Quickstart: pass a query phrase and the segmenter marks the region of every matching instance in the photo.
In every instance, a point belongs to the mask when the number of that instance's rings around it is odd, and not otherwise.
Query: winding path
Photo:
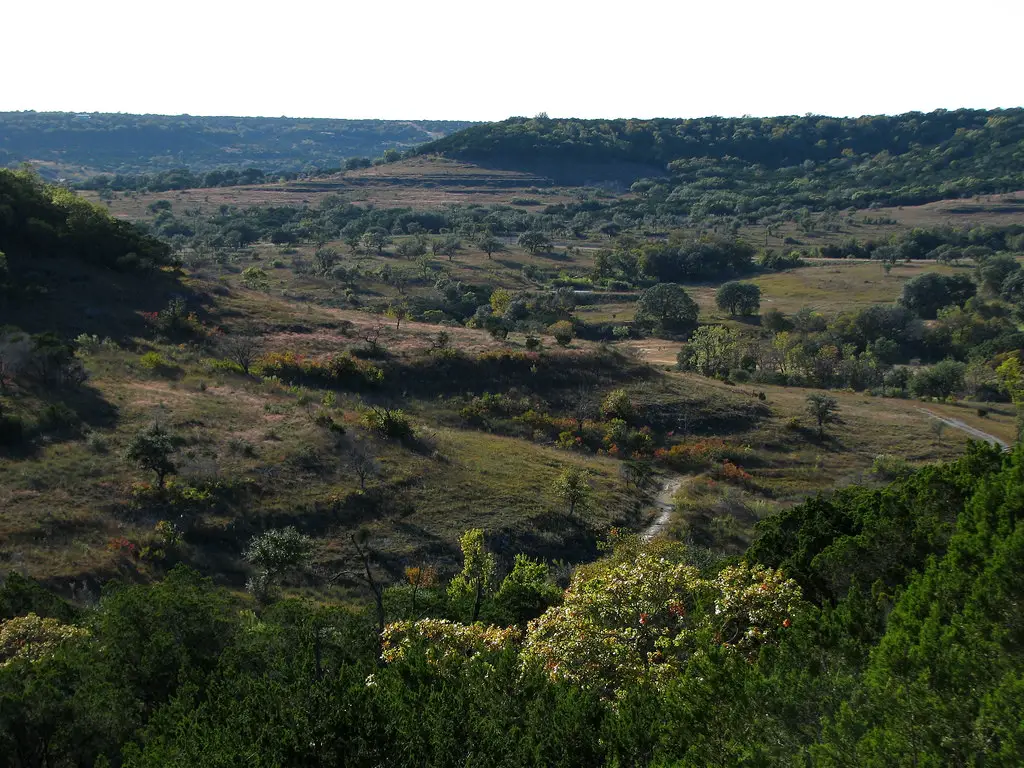
[[[663,481],[655,500],[655,505],[658,511],[655,518],[641,533],[641,540],[649,541],[661,532],[669,522],[674,507],[673,497],[687,478],[680,476],[670,476]]]
[[[914,408],[916,410],[929,415],[933,418],[949,426],[964,432],[976,438],[999,445],[1005,450],[1009,450],[1010,446],[1007,442],[1002,439],[971,426],[958,419],[942,416],[934,412],[924,408]]]

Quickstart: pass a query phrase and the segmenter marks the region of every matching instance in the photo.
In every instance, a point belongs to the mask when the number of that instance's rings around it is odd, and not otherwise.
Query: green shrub
[[[363,413],[362,420],[366,427],[375,431],[383,437],[391,439],[406,439],[412,437],[414,432],[411,422],[402,410],[380,407],[372,407]]]
[[[139,362],[140,366],[148,371],[155,372],[165,369],[169,367],[168,361],[159,353],[155,351],[150,351],[141,356]]]

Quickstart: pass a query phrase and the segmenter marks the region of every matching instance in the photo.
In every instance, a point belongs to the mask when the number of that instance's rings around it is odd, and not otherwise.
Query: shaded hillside
[[[268,170],[297,170],[309,167],[337,167],[349,156],[380,156],[386,149],[411,147],[470,125],[464,121],[409,121],[137,115],[16,112],[0,114],[0,166],[30,161],[51,166],[64,175],[89,175],[99,172],[139,173],[186,166],[194,171],[207,171],[215,168],[256,166]]]

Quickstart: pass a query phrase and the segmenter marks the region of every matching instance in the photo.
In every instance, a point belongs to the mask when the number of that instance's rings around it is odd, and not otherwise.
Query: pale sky
[[[554,117],[676,117],[797,114],[857,115],[964,107],[1007,107],[1024,105],[1023,0],[864,0],[848,3],[831,0],[627,0],[408,1],[220,0],[0,0],[3,39],[0,56],[5,71],[0,90],[0,111],[16,110],[360,118],[494,120],[544,111]]]

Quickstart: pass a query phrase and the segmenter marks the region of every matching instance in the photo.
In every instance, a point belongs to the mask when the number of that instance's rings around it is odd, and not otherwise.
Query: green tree
[[[564,346],[568,346],[571,342],[574,336],[574,328],[572,323],[568,321],[562,320],[551,325],[548,329],[559,345]]]
[[[562,592],[551,580],[548,565],[518,553],[515,557],[513,569],[504,579],[493,600],[496,619],[505,625],[523,625],[542,614],[546,609],[559,601]]]
[[[176,450],[176,438],[156,422],[149,427],[133,436],[125,451],[124,457],[127,462],[134,464],[145,470],[155,472],[158,482],[158,488],[164,489],[167,475],[176,474],[177,468],[172,458]]]
[[[521,233],[517,240],[518,244],[528,251],[530,254],[534,255],[551,247],[552,243],[549,237],[543,232],[532,230]]]
[[[487,254],[488,259],[492,259],[494,253],[501,251],[503,248],[502,242],[492,235],[490,234],[484,234],[477,242],[478,247]]]
[[[686,334],[696,327],[699,309],[697,305],[681,286],[671,283],[660,283],[642,292],[636,304],[635,320],[638,326],[662,332]]]
[[[716,293],[716,304],[722,311],[727,311],[732,315],[752,315],[757,313],[760,308],[761,289],[757,284],[748,282],[730,281],[722,285]]]
[[[629,423],[635,415],[635,406],[628,392],[624,389],[619,388],[608,393],[602,401],[600,409],[603,418],[617,418]]]
[[[824,435],[824,426],[837,420],[837,416],[839,408],[838,402],[834,397],[821,393],[811,393],[806,398],[808,414],[814,419],[817,425],[819,438]]]
[[[733,333],[723,326],[700,326],[692,335],[688,343],[690,366],[706,377],[728,372],[736,344]]]
[[[940,309],[951,305],[962,306],[976,294],[976,285],[967,275],[944,276],[934,272],[927,272],[906,282],[900,298],[900,304],[923,319],[935,319]]]
[[[588,472],[575,466],[570,466],[557,476],[553,484],[552,488],[556,496],[562,500],[568,507],[568,513],[571,517],[578,511],[583,511],[588,507],[592,493]]]
[[[246,587],[253,595],[262,600],[266,598],[280,577],[289,571],[305,567],[311,559],[313,548],[313,540],[302,534],[293,525],[281,529],[273,529],[252,538],[243,556],[248,563],[258,569],[257,574],[248,580]]]
[[[390,244],[392,240],[390,234],[382,227],[373,227],[362,234],[361,241],[367,248],[375,250],[378,254],[382,254],[386,246]]]
[[[479,618],[484,599],[491,593],[495,576],[496,566],[494,555],[486,549],[483,529],[472,529],[465,532],[459,539],[463,557],[463,567],[460,573],[453,578],[448,587],[448,595],[450,600],[457,605],[461,606],[470,603],[469,615],[471,623],[475,623]]]

